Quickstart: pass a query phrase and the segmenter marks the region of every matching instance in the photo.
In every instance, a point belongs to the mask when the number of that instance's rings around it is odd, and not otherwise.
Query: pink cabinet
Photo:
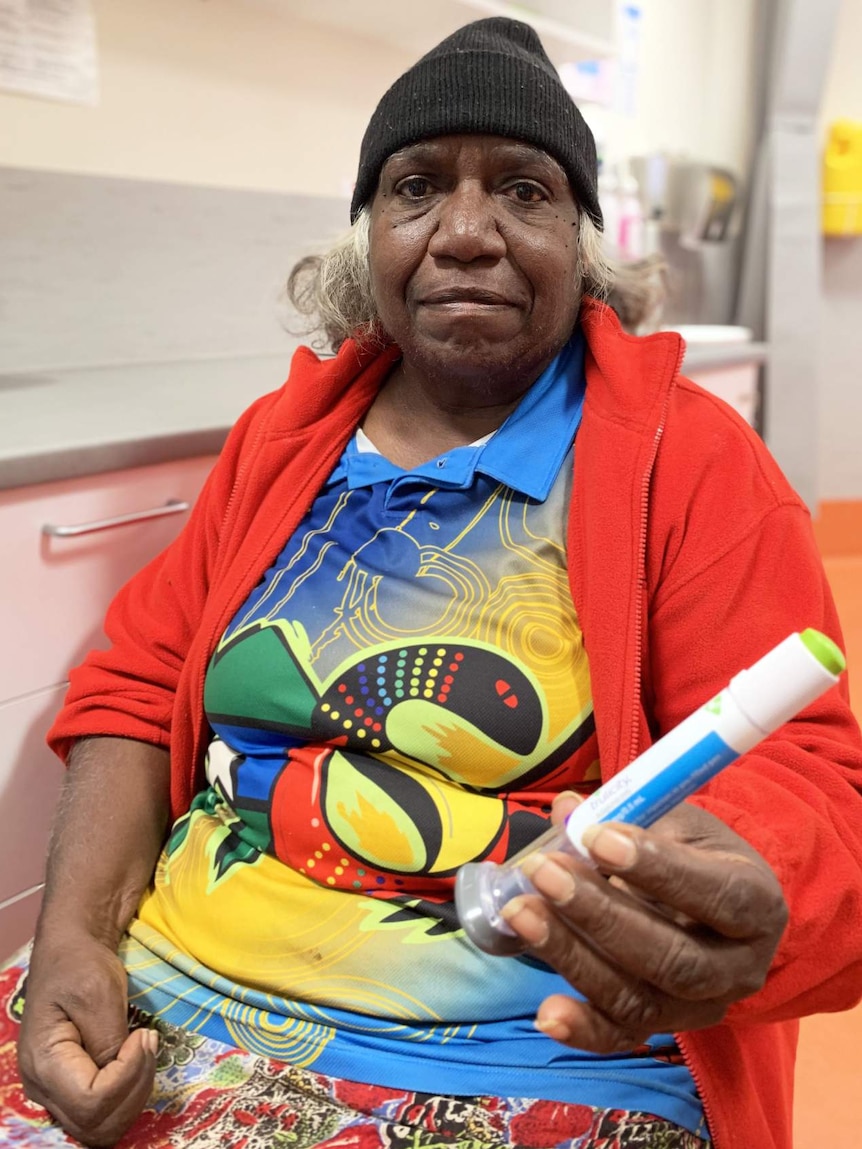
[[[62,700],[68,671],[93,647],[105,643],[101,625],[106,606],[120,586],[175,538],[188,516],[180,505],[193,503],[215,459],[202,457],[0,492],[0,592],[0,631],[3,637],[0,665],[0,962],[29,937],[38,910],[46,847],[62,767],[44,745],[44,736]]]
[[[5,648],[11,656],[0,660],[0,702],[65,680],[70,668],[90,649],[105,642],[101,627],[105,606],[124,583],[177,535],[188,515],[176,512],[176,503],[193,503],[215,459],[203,457],[0,492],[0,536],[4,558],[0,572],[0,615]],[[127,517],[130,521],[102,530],[91,529],[99,523]],[[45,534],[46,526],[56,531],[83,530],[80,534]],[[153,512],[168,512],[158,517],[134,518]]]

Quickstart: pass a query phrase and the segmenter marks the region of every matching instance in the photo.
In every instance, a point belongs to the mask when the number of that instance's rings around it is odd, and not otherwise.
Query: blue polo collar
[[[366,438],[361,448],[355,435],[349,442],[327,485],[346,480],[349,489],[409,478],[422,480],[433,486],[450,489],[466,489],[471,485],[477,472],[494,479],[519,492],[540,502],[547,498],[571,446],[581,418],[585,391],[584,357],[586,345],[579,329],[524,396],[516,408],[493,435],[476,443],[453,449],[409,471],[399,468],[370,447]]]

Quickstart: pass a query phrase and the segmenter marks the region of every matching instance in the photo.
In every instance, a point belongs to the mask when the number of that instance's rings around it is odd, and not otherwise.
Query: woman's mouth
[[[419,304],[429,307],[437,307],[458,310],[481,309],[517,306],[512,300],[499,293],[485,289],[473,288],[443,288],[432,292],[422,298]]]

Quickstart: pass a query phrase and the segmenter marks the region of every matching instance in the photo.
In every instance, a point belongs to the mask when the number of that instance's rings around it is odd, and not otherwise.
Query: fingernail
[[[536,854],[525,859],[525,872],[537,890],[556,905],[565,906],[575,897],[576,887],[574,878],[555,862],[548,859],[542,855]],[[530,863],[531,869],[526,869],[526,863]]]
[[[558,1018],[540,1019],[534,1019],[534,1027],[538,1030],[559,1041],[568,1041],[571,1035],[569,1027]]]
[[[542,946],[548,939],[548,926],[545,920],[531,907],[527,903],[525,898],[519,896],[506,903],[500,912],[504,920],[532,947]]]
[[[584,800],[583,796],[572,790],[565,790],[556,795],[555,801],[559,801],[564,798],[567,799],[575,799],[579,804]]]
[[[150,1053],[154,1056],[157,1056],[159,1045],[159,1036],[157,1030],[153,1029],[149,1029],[147,1032],[147,1042]]]
[[[582,834],[583,843],[597,860],[616,869],[625,870],[634,865],[637,855],[636,845],[629,837],[617,831],[599,825],[589,827]]]
[[[525,876],[531,879],[533,875],[545,862],[545,855],[537,851],[527,856],[520,864],[520,867]]]

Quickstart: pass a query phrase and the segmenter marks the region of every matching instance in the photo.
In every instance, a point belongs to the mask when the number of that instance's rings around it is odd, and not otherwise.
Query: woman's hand
[[[88,1146],[113,1146],[139,1115],[152,1088],[156,1068],[157,1034],[153,1029],[128,1032],[126,974],[116,953],[81,930],[41,931],[34,950],[27,981],[24,1013],[18,1046],[19,1068],[27,1097],[46,1108],[68,1132]]]
[[[127,976],[117,955],[120,940],[154,872],[168,822],[170,766],[167,750],[129,739],[97,736],[74,745],[59,799],[48,862],[46,887],[28,978],[19,1047],[19,1067],[27,1096],[50,1111],[65,1129],[87,1145],[112,1146],[141,1112],[154,1080],[157,1036],[149,1030],[129,1034],[127,1022]]]
[[[654,1033],[695,1029],[718,1024],[732,1003],[761,989],[789,915],[778,880],[762,857],[721,821],[695,806],[682,804],[648,830],[616,824],[590,829],[584,840],[601,872],[558,853],[527,872],[542,896],[515,897],[504,909],[503,916],[536,956],[552,966],[588,999],[586,1003],[561,994],[546,998],[538,1011],[536,1026],[563,1043],[599,1053],[633,1049]]]

